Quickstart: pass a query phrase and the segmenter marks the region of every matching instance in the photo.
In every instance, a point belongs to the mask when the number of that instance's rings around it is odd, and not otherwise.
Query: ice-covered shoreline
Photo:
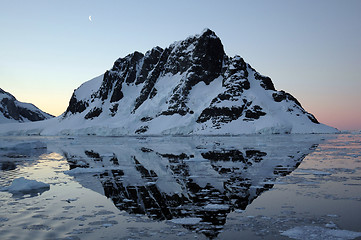
[[[266,127],[229,129],[226,131],[217,131],[217,130],[197,132],[193,132],[186,128],[180,128],[157,132],[139,134],[135,134],[124,127],[119,127],[111,125],[101,125],[90,122],[84,122],[84,124],[78,125],[71,120],[63,119],[59,115],[59,117],[47,120],[36,122],[20,123],[0,124],[0,136],[29,136],[33,135],[46,136],[87,136],[91,135],[98,136],[130,136],[128,137],[151,136],[232,136],[247,135],[262,134],[266,135],[271,134],[324,134],[331,133],[329,134],[340,133],[337,129],[321,124],[316,125],[317,128],[300,129],[287,129],[281,126]]]

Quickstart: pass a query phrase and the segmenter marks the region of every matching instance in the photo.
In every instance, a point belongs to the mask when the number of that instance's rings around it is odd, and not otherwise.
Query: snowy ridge
[[[52,118],[53,116],[42,111],[34,105],[29,103],[25,103],[17,101],[15,97],[9,93],[4,91],[0,87],[0,124],[5,123],[12,123],[27,122],[38,121]]]
[[[75,90],[67,108],[63,115],[54,120],[45,122],[40,125],[29,124],[16,129],[9,126],[6,131],[0,130],[0,134],[81,135],[101,135],[105,136],[136,135],[228,135],[266,133],[335,133],[336,129],[319,123],[313,115],[305,111],[297,100],[291,95],[283,91],[276,91],[270,78],[260,74],[248,64],[240,56],[228,57],[225,53],[221,41],[212,30],[205,29],[202,33],[174,43],[165,49],[155,47],[144,54],[136,52],[115,61],[113,67],[102,75],[83,84]]]

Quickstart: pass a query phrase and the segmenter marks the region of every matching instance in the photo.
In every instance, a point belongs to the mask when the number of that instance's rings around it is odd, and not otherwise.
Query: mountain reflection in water
[[[277,177],[289,174],[298,166],[305,157],[315,149],[322,138],[320,135],[274,135],[270,136],[220,137],[168,137],[130,138],[109,138],[105,141],[96,142],[96,138],[88,138],[60,147],[70,166],[69,174],[74,175],[76,180],[84,186],[92,188],[89,184],[83,183],[84,175],[95,177],[94,181],[101,182],[103,193],[110,198],[118,209],[133,214],[144,214],[154,220],[168,220],[182,224],[186,228],[200,232],[213,239],[221,232],[226,220],[228,213],[235,210],[242,211],[256,198],[263,192],[272,188]]]

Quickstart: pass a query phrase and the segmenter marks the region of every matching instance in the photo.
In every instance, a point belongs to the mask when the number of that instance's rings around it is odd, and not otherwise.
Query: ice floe
[[[10,186],[2,188],[1,190],[3,191],[7,191],[13,193],[22,193],[35,192],[39,190],[44,190],[44,189],[48,190],[50,189],[50,185],[46,183],[41,182],[34,180],[30,180],[23,177],[21,177],[13,180],[12,184]]]
[[[280,234],[286,236],[293,239],[306,240],[321,239],[336,240],[353,239],[361,236],[361,232],[356,232],[345,230],[333,229],[325,228],[317,226],[298,226],[283,232]]]

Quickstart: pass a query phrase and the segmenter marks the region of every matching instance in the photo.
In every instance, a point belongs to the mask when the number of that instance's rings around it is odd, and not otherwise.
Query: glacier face
[[[17,101],[15,97],[9,93],[5,91],[0,88],[0,123],[28,122],[31,121],[39,121],[47,119],[54,117],[53,116],[42,111],[34,105],[29,103],[25,103]]]
[[[205,29],[202,33],[174,43],[164,49],[156,47],[143,54],[135,52],[115,61],[113,67],[101,75],[83,84],[74,91],[66,111],[59,117],[41,124],[34,124],[20,127],[9,134],[72,135],[179,135],[225,135],[267,133],[328,133],[337,132],[337,129],[322,124],[310,113],[306,112],[298,101],[288,93],[276,90],[270,78],[260,74],[239,56],[230,57],[226,55],[221,41],[211,29]]]

